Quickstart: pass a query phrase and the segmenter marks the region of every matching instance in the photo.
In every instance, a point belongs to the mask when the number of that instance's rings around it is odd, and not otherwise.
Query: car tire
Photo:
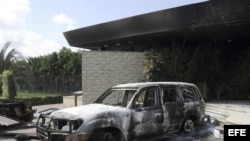
[[[100,141],[116,141],[115,138],[115,137],[112,132],[104,132],[102,135],[102,137]]]
[[[189,133],[194,131],[195,125],[194,121],[191,119],[188,119],[184,120],[183,124],[182,129],[184,132]]]
[[[91,141],[124,141],[124,138],[121,134],[112,132],[107,130],[108,131],[98,130],[100,131],[96,131],[94,135],[92,136]]]

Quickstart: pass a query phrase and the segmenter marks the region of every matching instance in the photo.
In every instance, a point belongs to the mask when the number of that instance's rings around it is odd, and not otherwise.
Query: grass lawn
[[[17,92],[17,94],[16,98],[21,99],[35,97],[42,97],[53,96],[51,97],[56,96],[61,96],[61,94],[56,94],[42,93],[36,93],[22,92]],[[6,97],[0,96],[0,99],[6,99]]]

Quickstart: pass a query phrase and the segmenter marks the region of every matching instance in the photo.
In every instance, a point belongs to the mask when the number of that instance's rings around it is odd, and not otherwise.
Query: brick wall
[[[135,52],[111,52],[103,51],[105,52],[93,51],[88,52],[82,52],[82,78],[83,100],[83,104],[91,103],[98,97],[106,90],[114,85],[123,83],[136,82],[143,81],[144,77],[143,72],[143,60],[144,56],[143,53]]]

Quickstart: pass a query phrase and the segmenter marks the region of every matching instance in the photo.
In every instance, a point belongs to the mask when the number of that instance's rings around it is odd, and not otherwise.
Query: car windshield
[[[127,105],[130,101],[132,97],[133,97],[137,90],[135,89],[112,89],[97,103],[101,103],[107,105],[112,105],[126,107]]]

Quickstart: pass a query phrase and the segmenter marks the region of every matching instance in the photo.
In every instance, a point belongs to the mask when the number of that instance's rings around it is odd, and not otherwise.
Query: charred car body
[[[169,134],[180,131],[181,129],[186,132],[189,132],[193,130],[194,126],[200,124],[204,117],[204,101],[198,88],[194,84],[179,82],[148,82],[144,83],[133,83],[117,85],[109,89],[100,96],[94,103],[71,108],[67,108],[53,112],[48,116],[40,115],[36,124],[38,136],[43,140],[57,141],[61,140],[74,141],[105,141],[109,140],[118,141],[128,141]]]

